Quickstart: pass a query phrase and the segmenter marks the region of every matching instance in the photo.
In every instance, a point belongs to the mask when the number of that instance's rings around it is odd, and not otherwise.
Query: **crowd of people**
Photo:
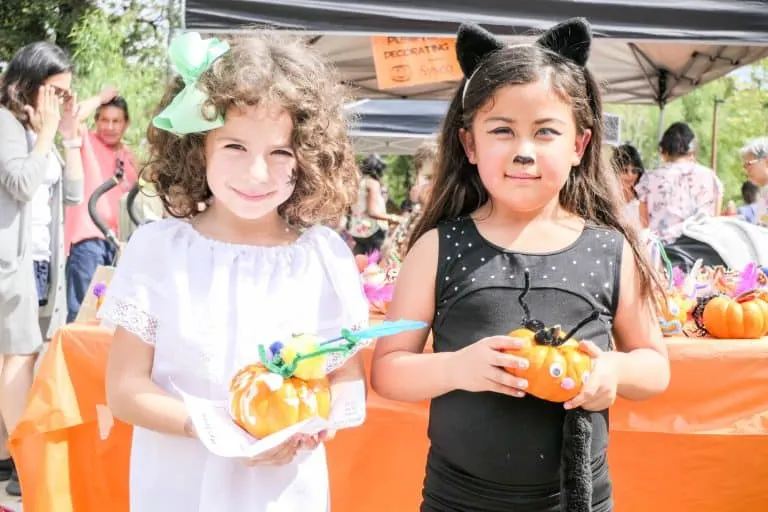
[[[671,125],[663,134],[659,147],[662,165],[656,169],[647,172],[639,152],[632,144],[621,145],[613,151],[611,163],[620,175],[625,217],[641,229],[649,229],[667,244],[672,244],[680,237],[685,221],[703,214],[713,216],[725,215],[736,216],[749,223],[768,227],[768,137],[761,137],[748,142],[740,151],[747,178],[741,188],[743,205],[738,206],[731,200],[727,206],[723,207],[723,184],[714,171],[697,163],[696,136],[686,123],[678,122]]]
[[[563,415],[570,409],[587,410],[593,425],[591,506],[594,512],[612,511],[611,484],[606,459],[607,411],[618,394],[637,401],[663,392],[669,381],[669,365],[652,304],[656,278],[641,253],[639,232],[646,228],[671,245],[689,217],[735,213],[747,222],[768,225],[768,138],[756,139],[741,151],[749,181],[743,187],[744,205],[723,209],[723,186],[714,172],[696,162],[697,137],[684,122],[669,126],[658,145],[663,165],[649,171],[632,145],[616,147],[609,166],[602,157],[602,107],[597,83],[586,65],[591,35],[578,19],[551,29],[533,44],[506,47],[476,26],[460,32],[457,44],[464,77],[447,114],[438,143],[426,143],[414,154],[414,184],[395,214],[388,208],[383,158],[369,154],[358,167],[346,131],[343,86],[321,56],[297,41],[266,31],[225,41],[186,34],[175,41],[175,55],[199,51],[194,60],[208,64],[195,75],[172,80],[147,133],[151,159],[142,176],[152,183],[170,215],[136,231],[123,251],[99,315],[116,328],[107,374],[107,397],[114,416],[135,426],[130,477],[131,507],[136,510],[326,510],[328,488],[322,443],[334,435],[298,436],[259,457],[243,461],[216,458],[201,445],[173,383],[198,396],[220,400],[237,365],[256,358],[255,348],[298,331],[331,332],[368,322],[368,308],[353,255],[380,251],[385,261],[401,266],[391,315],[427,322],[431,328],[388,337],[376,346],[371,384],[381,395],[398,401],[432,400],[423,511],[505,509],[516,505],[556,511],[571,493],[559,488],[559,440]],[[0,80],[0,411],[5,432],[12,431],[22,415],[38,353],[57,328],[74,320],[98,265],[113,265],[116,248],[95,225],[85,205],[98,186],[123,170],[122,182],[98,203],[98,216],[117,233],[121,199],[137,180],[136,161],[122,140],[130,119],[127,102],[108,86],[97,96],[80,101],[71,89],[73,68],[63,51],[46,42],[19,49]],[[539,318],[549,324],[573,324],[595,311],[601,320],[585,326],[583,349],[598,362],[583,392],[564,406],[528,397],[525,382],[498,367],[526,367],[528,360],[499,352],[520,342],[497,334],[510,332],[509,317],[524,317],[516,299],[522,289]],[[0,446],[0,478],[9,479],[8,494],[21,495],[18,478],[4,445]],[[358,357],[331,377],[331,387],[364,374]],[[421,353],[431,329],[435,353]]]

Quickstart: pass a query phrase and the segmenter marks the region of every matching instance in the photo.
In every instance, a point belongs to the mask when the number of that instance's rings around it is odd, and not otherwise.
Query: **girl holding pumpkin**
[[[174,41],[168,51],[180,76],[171,83],[148,133],[152,156],[145,172],[158,191],[170,217],[136,230],[125,249],[98,315],[116,327],[106,377],[108,404],[115,416],[134,425],[130,478],[131,510],[149,511],[190,510],[295,511],[326,512],[328,504],[328,487],[325,454],[320,442],[330,437],[330,431],[313,438],[293,438],[258,458],[242,461],[214,456],[197,440],[179,391],[210,400],[228,400],[230,380],[240,368],[259,360],[260,349],[299,331],[325,337],[336,336],[340,330],[367,322],[368,308],[352,253],[336,233],[320,224],[343,215],[354,198],[358,178],[353,151],[347,137],[343,93],[336,78],[318,56],[298,41],[261,30],[258,35],[222,41],[187,32]],[[331,396],[338,382],[363,379],[362,363],[357,357],[329,376]]]
[[[388,314],[393,318],[404,316],[431,324],[434,352],[424,352],[427,329],[391,336],[377,342],[372,371],[372,387],[386,398],[405,401],[431,400],[429,435],[431,442],[424,482],[422,512],[457,510],[468,512],[513,510],[606,512],[613,509],[611,485],[607,464],[608,410],[618,395],[638,401],[661,393],[669,382],[669,363],[652,302],[657,281],[642,252],[636,234],[623,219],[618,178],[601,160],[602,105],[597,83],[586,65],[591,41],[590,26],[579,18],[549,29],[533,44],[508,46],[478,26],[464,25],[458,30],[457,56],[465,77],[455,94],[443,125],[433,192],[415,229]],[[591,440],[586,453],[574,454],[564,449],[566,419],[571,411]],[[561,475],[561,462],[581,456],[585,472]],[[547,379],[557,379],[559,392],[549,394]],[[572,375],[570,365],[580,367]]]

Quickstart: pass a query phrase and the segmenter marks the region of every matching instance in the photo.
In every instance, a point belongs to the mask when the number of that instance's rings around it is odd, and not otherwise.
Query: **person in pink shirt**
[[[127,102],[112,88],[105,88],[101,94],[82,103],[81,110],[84,119],[95,111],[96,130],[85,135],[81,151],[84,171],[84,192],[86,200],[82,204],[68,208],[65,217],[65,242],[68,252],[66,271],[68,322],[75,320],[90,283],[99,265],[112,265],[117,249],[107,240],[92,220],[88,212],[87,200],[93,194],[97,187],[114,176],[119,165],[125,171],[121,184],[102,196],[97,205],[97,211],[100,218],[119,236],[118,227],[120,200],[136,182],[137,176],[134,158],[129,148],[123,144],[122,139],[130,121]]]

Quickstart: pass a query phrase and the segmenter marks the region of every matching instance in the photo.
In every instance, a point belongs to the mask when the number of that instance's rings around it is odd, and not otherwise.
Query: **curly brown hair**
[[[280,213],[290,224],[304,227],[318,223],[337,221],[356,198],[359,176],[352,146],[347,135],[348,120],[343,109],[347,94],[334,72],[315,51],[305,45],[300,39],[269,30],[260,30],[252,35],[229,38],[230,50],[220,58],[201,76],[197,86],[209,96],[203,112],[210,119],[219,114],[225,116],[230,108],[268,104],[281,106],[290,114],[294,124],[292,142],[297,162],[295,190],[289,200],[278,208]],[[143,176],[154,184],[167,211],[175,217],[186,218],[200,214],[213,196],[206,179],[205,133],[195,133],[181,136],[150,126],[148,130],[150,157],[142,172]],[[163,110],[184,87],[182,79],[175,76],[155,112]]]
[[[416,172],[420,172],[422,168],[428,163],[432,163],[436,161],[438,156],[438,147],[436,141],[426,141],[419,145],[419,146],[415,152],[413,158],[413,165]]]

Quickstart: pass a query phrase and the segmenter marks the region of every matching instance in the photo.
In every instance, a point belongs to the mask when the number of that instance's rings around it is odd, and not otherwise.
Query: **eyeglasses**
[[[54,85],[50,85],[52,86],[55,92],[56,96],[66,101],[67,100],[71,98],[71,92],[68,90]]]

